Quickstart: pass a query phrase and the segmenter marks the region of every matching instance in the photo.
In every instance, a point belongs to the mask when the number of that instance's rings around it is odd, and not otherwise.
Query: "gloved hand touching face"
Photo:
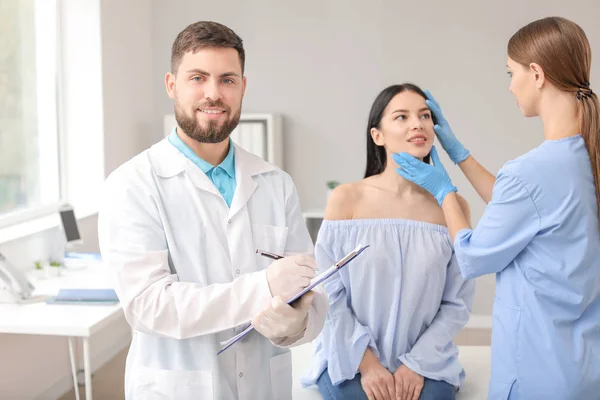
[[[428,90],[423,91],[427,97],[426,103],[436,118],[437,123],[434,127],[435,132],[443,148],[447,153],[451,160],[456,164],[458,164],[466,159],[470,154],[470,153],[455,136],[448,122],[443,115],[440,105],[431,94]]]
[[[452,184],[451,180],[439,159],[435,146],[433,146],[430,154],[433,165],[427,164],[407,153],[393,154],[393,160],[401,167],[396,169],[397,173],[407,180],[412,182],[422,187],[433,195],[441,206],[446,195],[452,191],[457,192],[457,188]]]

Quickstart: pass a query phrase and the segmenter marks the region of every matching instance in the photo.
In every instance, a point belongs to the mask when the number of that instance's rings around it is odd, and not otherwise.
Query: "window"
[[[55,210],[61,196],[58,129],[57,56],[57,6],[54,0],[9,0],[2,2],[0,9],[0,227]]]

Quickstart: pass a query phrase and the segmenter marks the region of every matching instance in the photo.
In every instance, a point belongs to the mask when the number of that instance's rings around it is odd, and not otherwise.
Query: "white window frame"
[[[61,183],[61,166],[59,156],[59,132],[58,125],[59,121],[58,92],[59,74],[61,70],[59,63],[60,39],[58,33],[58,6],[56,0],[36,0],[34,8],[35,28],[36,74],[36,89],[38,125],[39,171],[39,182],[40,204],[23,210],[17,210],[0,215],[0,228],[6,228],[11,226],[55,213],[64,198],[64,187]],[[56,167],[48,168],[49,164]]]

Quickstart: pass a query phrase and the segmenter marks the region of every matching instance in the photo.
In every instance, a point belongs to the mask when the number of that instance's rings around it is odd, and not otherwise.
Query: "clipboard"
[[[352,251],[322,273],[312,279],[309,285],[297,294],[287,301],[287,304],[291,304],[303,295],[325,281],[359,255],[370,245],[359,245]],[[217,356],[219,355],[229,348],[234,344],[240,340],[255,328],[250,324],[246,329],[235,336],[224,342],[221,342],[222,348],[217,354]]]

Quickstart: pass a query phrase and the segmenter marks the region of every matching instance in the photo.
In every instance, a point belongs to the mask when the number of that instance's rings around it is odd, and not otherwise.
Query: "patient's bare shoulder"
[[[333,190],[328,200],[324,217],[328,220],[341,220],[352,219],[353,211],[356,204],[360,196],[360,189],[358,188],[356,183],[341,184]]]
[[[470,207],[468,203],[461,195],[457,194],[457,199],[462,210],[466,218],[469,225],[471,225],[471,218]]]

